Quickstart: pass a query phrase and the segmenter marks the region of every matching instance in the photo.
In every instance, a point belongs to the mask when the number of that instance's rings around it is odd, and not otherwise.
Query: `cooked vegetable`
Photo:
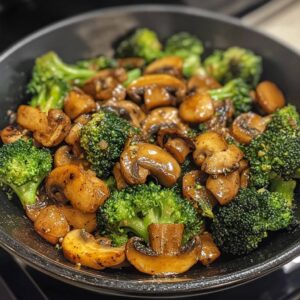
[[[70,261],[78,265],[86,266],[96,270],[100,270],[104,269],[108,267],[116,266],[124,262],[125,258],[125,251],[124,247],[120,247],[116,248],[104,245],[98,243],[94,236],[83,230],[77,229],[69,232],[64,238],[62,244],[62,249],[65,257]]]
[[[52,164],[52,159],[49,151],[44,149],[39,149],[33,145],[32,140],[25,141],[21,139],[11,144],[3,145],[0,149],[0,183],[9,187],[17,194],[23,206],[34,204],[37,198],[38,189],[41,183],[51,170]]]
[[[131,125],[127,120],[121,118],[116,114],[112,112],[102,110],[93,115],[92,119],[82,128],[81,133],[80,144],[85,152],[86,158],[91,164],[93,169],[99,177],[108,177],[112,169],[114,164],[120,156],[124,148],[126,140],[139,132],[139,130]]]
[[[255,86],[258,82],[260,78],[262,71],[262,61],[261,57],[256,55],[251,51],[247,49],[236,47],[231,47],[224,51],[217,50],[213,52],[210,56],[205,59],[204,64],[206,71],[217,80],[222,83],[226,83],[236,78],[240,78],[244,81],[251,86]]]
[[[184,224],[185,226],[183,242],[184,244],[201,230],[202,220],[192,206],[172,189],[163,188],[153,183],[150,183],[127,188],[123,190],[113,192],[111,196],[99,210],[97,218],[101,234],[109,236],[115,245],[123,245],[131,234],[141,237],[146,242],[150,241],[147,229],[149,225],[153,223],[160,224],[168,223],[169,224]]]
[[[204,50],[202,42],[195,36],[190,34],[186,32],[180,32],[173,35],[166,41],[165,52],[168,55],[173,55],[181,57],[184,60],[183,65],[183,73],[187,78],[199,72],[200,66],[200,56]]]
[[[225,86],[219,88],[210,90],[209,93],[213,100],[218,101],[223,101],[229,98],[233,103],[235,111],[235,117],[242,113],[247,112],[251,110],[252,102],[250,95],[250,90],[247,84],[240,78],[229,81]]]
[[[116,57],[133,57],[135,56],[143,58],[148,62],[149,62],[161,56],[161,50],[162,46],[155,32],[149,29],[145,28],[140,28],[127,38],[122,41],[118,46],[116,50]]]
[[[37,107],[46,112],[50,109],[55,109],[53,108],[61,109],[63,106],[63,102],[71,83],[81,84],[95,75],[95,71],[90,69],[64,63],[55,52],[49,52],[36,59],[31,81],[28,85],[28,90],[33,97],[29,104],[32,106]]]
[[[251,184],[257,187],[263,187],[268,185],[270,179],[274,177],[274,173],[287,179],[294,178],[297,170],[300,166],[300,130],[299,126],[300,122],[299,116],[294,106],[289,105],[275,112],[264,133],[259,136],[252,141],[249,146],[244,148],[245,155],[250,163],[250,180]]]
[[[260,242],[268,236],[268,231],[275,231],[286,227],[293,221],[293,201],[296,182],[292,180],[288,181],[284,181],[278,177],[273,181],[270,191],[266,189],[255,190],[254,188],[241,189],[237,197],[228,205],[216,207],[215,214],[211,227],[212,233],[215,241],[220,248],[222,252],[237,255],[243,255],[257,248]]]

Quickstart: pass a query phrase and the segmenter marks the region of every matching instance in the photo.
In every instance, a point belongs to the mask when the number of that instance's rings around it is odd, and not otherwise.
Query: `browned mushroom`
[[[195,170],[187,173],[183,176],[182,183],[182,190],[184,197],[190,201],[197,210],[203,215],[207,217],[213,218],[212,210],[214,205],[216,204],[216,200],[211,193],[205,186],[205,182],[207,178],[207,175],[201,171]]]
[[[33,136],[35,140],[44,146],[48,147],[52,147],[57,145],[62,142],[70,130],[71,124],[69,117],[60,110],[54,109],[49,110],[48,114],[40,111],[36,108],[31,107],[29,106],[21,105],[18,110],[17,117],[17,123],[23,127],[33,132]]]
[[[215,79],[207,75],[194,75],[189,79],[187,83],[187,87],[189,92],[193,92],[201,90],[201,91],[206,90],[220,88],[221,86]]]
[[[118,162],[114,165],[113,169],[113,173],[116,183],[117,189],[120,190],[128,186],[125,180],[121,171],[121,167],[119,162]]]
[[[126,256],[128,260],[135,268],[144,273],[152,275],[166,275],[179,274],[187,271],[196,263],[199,258],[200,252],[200,239],[197,237],[181,248],[182,231],[183,227],[179,224],[157,224],[148,226],[151,244],[156,249],[149,248],[144,245],[142,239],[134,237],[129,240],[126,245]]]
[[[179,115],[181,119],[187,122],[194,123],[201,123],[208,120],[209,119],[214,115],[214,108],[213,101],[209,95],[208,93],[204,92],[198,91],[186,97],[179,107]]]
[[[94,236],[84,230],[76,229],[69,232],[64,238],[62,244],[62,248],[65,258],[74,263],[78,265],[86,266],[97,270],[101,270],[110,267],[114,266],[119,265],[125,260],[125,254],[124,247],[113,247],[101,244],[94,238]]]
[[[250,170],[251,169],[247,168],[243,170],[242,170],[240,174],[240,184],[241,188],[247,188],[249,184],[250,178]]]
[[[17,114],[17,118],[16,120],[19,125],[24,128],[28,130],[33,132],[37,131],[42,132],[46,131],[48,126],[47,114],[34,107],[29,106],[25,105],[21,105],[18,107]]]
[[[84,168],[87,168],[89,165],[87,161],[82,158],[77,157],[73,152],[72,147],[67,145],[64,145],[57,149],[54,155],[54,165],[55,167],[59,167],[65,165],[71,164],[80,165]]]
[[[65,139],[65,142],[70,145],[74,145],[79,142],[80,137],[80,133],[81,129],[84,125],[88,123],[91,118],[91,115],[85,114],[84,114],[75,119],[74,123]]]
[[[38,198],[39,202],[38,200],[35,204],[30,205],[26,205],[25,208],[25,212],[27,217],[34,223],[40,213],[45,207],[49,205],[46,201],[40,201]]]
[[[228,203],[232,200],[234,199],[238,192],[240,187],[240,177],[239,172],[238,170],[226,175],[219,175],[215,177],[210,176],[207,180],[206,185],[207,189],[212,193],[221,205],[224,205]]]
[[[209,232],[205,232],[200,235],[201,245],[201,253],[199,259],[199,260],[204,266],[208,266],[209,265],[217,259],[218,259],[221,254],[220,251],[216,245],[210,233]]]
[[[243,153],[236,145],[232,144],[229,144],[226,150],[222,151],[215,152],[209,156],[205,158],[204,162],[202,164],[201,169],[205,172],[212,175],[225,174],[226,174],[235,170],[239,168],[239,163],[241,159],[242,159],[244,154]]]
[[[68,94],[65,100],[64,105],[64,110],[67,115],[72,119],[74,119],[83,114],[85,114],[94,111],[96,108],[96,104],[92,97],[86,94],[81,90],[77,88],[73,88]]]
[[[234,138],[239,142],[245,144],[249,144],[251,141],[253,139],[262,133],[263,133],[266,128],[268,119],[262,117],[252,112],[247,112],[249,113],[244,113],[238,116],[234,121],[231,128],[231,133]]]
[[[183,61],[180,57],[176,56],[167,56],[156,60],[147,66],[144,73],[147,74],[168,74],[177,77],[181,77],[182,75]]]
[[[162,108],[158,108],[151,111],[147,116],[144,121],[142,125],[142,130],[145,137],[148,137],[155,133],[159,131],[159,129],[167,127],[171,127],[179,129],[182,133],[187,133],[188,131],[188,126],[184,123],[183,123],[179,117],[178,113],[178,109],[171,107],[164,107]]]
[[[61,212],[62,212],[70,226],[75,229],[83,229],[88,232],[90,233],[94,231],[95,231],[97,225],[96,222],[96,213],[84,213],[81,211],[77,209],[70,206],[64,205],[58,206],[58,208]]]
[[[121,83],[127,79],[126,69],[122,68],[118,68],[116,69],[108,69],[98,72],[97,75],[85,83],[83,87],[82,86],[83,91],[97,100],[105,100],[113,98],[116,98],[117,100],[121,100],[125,99],[126,92],[120,83]]]
[[[33,134],[34,139],[41,144],[46,147],[53,147],[61,143],[67,135],[71,127],[71,122],[68,116],[60,110],[56,109],[52,109],[50,110],[49,110],[47,118],[48,124],[47,128],[43,131],[35,131]]]
[[[93,213],[102,205],[109,195],[109,190],[106,184],[92,173],[84,170],[78,166],[74,165],[63,165],[65,166],[58,167],[51,171],[46,181],[46,192],[50,198],[59,202],[63,202],[70,201],[74,208],[76,208],[85,213]]]
[[[46,240],[52,244],[55,244],[68,233],[70,229],[67,221],[65,217],[59,209],[56,206],[52,205],[46,207],[40,211],[34,223],[34,228],[36,232]]]
[[[184,162],[188,154],[194,150],[195,148],[193,141],[186,135],[179,131],[178,128],[164,128],[160,129],[157,135],[157,143],[160,147],[165,148],[168,152],[172,154],[177,161],[181,164]]]
[[[145,183],[147,178],[150,174],[156,177],[161,184],[168,187],[174,185],[179,177],[181,172],[181,169],[177,161],[167,152],[158,146],[152,144],[144,143],[133,143],[126,146],[123,152],[120,157],[121,172],[122,172],[124,178],[128,184],[140,184]]]
[[[280,89],[273,83],[269,81],[264,81],[260,83],[259,83],[257,87],[256,88],[256,93],[257,97],[256,101],[259,106],[265,113],[270,114],[274,112],[279,108],[283,107],[284,106],[286,101],[285,100],[284,96]]]
[[[107,100],[102,106],[107,108],[118,113],[119,115],[128,120],[136,127],[140,127],[142,122],[145,118],[145,114],[139,106],[131,101],[123,100],[118,101],[112,100]]]
[[[10,125],[1,130],[0,133],[0,137],[3,143],[4,144],[8,144],[13,143],[22,138],[24,139],[24,138],[28,137],[28,131],[17,126]]]
[[[207,156],[209,156],[216,152],[225,151],[228,147],[226,142],[224,138],[219,134],[215,132],[211,131],[208,131],[197,136],[195,140],[195,146],[196,148],[194,152],[193,151],[193,156],[194,160],[197,165],[201,166]]]
[[[185,94],[186,90],[184,82],[180,80],[175,77],[165,74],[154,74],[143,76],[133,81],[127,88],[127,93],[129,97],[137,103],[141,103],[143,98],[145,101],[145,105],[147,110],[153,109],[153,108],[161,106],[167,106],[171,104],[175,104],[183,98]]]
[[[124,58],[121,58],[117,59],[117,63],[119,67],[127,69],[140,68],[144,67],[145,63],[145,61],[143,58],[137,57],[128,57]]]

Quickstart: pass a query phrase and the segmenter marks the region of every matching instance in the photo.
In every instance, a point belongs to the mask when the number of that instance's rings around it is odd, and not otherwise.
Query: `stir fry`
[[[294,193],[297,179],[300,175],[300,119],[295,107],[286,103],[283,93],[275,83],[260,80],[262,71],[262,58],[250,50],[237,47],[214,51],[207,55],[202,42],[197,37],[185,32],[175,34],[162,43],[155,32],[143,27],[117,45],[114,57],[101,56],[68,64],[52,51],[37,58],[28,87],[29,102],[18,107],[15,121],[1,131],[0,166],[0,186],[10,198],[17,196],[37,234],[60,250],[67,260],[77,265],[100,270],[111,267],[125,268],[131,265],[141,272],[152,275],[164,276],[183,273],[196,264],[209,265],[223,255],[245,255],[257,248],[270,232],[289,228],[296,223]]]

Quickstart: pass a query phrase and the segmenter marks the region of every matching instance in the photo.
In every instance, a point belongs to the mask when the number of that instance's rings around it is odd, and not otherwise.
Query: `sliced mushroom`
[[[135,127],[140,127],[143,120],[145,119],[146,115],[138,105],[130,101],[124,100],[117,101],[111,100],[107,100],[102,106],[113,111],[117,112],[121,117],[125,118],[131,122]]]
[[[168,74],[177,77],[182,77],[183,61],[180,57],[176,56],[167,56],[156,60],[147,66],[144,73],[147,74]]]
[[[62,142],[69,132],[69,131],[71,127],[71,122],[68,116],[65,114],[60,110],[55,109],[51,109],[48,113],[47,119],[48,123],[48,128],[44,131],[35,131],[33,134],[34,139],[41,144],[46,147],[52,147],[56,146]]]
[[[228,147],[226,142],[224,138],[219,134],[215,132],[211,131],[210,131],[203,133],[196,137],[195,141],[195,145],[196,149],[193,153],[193,157],[195,162],[200,167],[208,155],[209,156],[216,152],[225,151]]]
[[[194,75],[189,79],[187,83],[187,87],[189,92],[201,91],[213,89],[220,88],[221,86],[215,79],[207,75]]]
[[[187,122],[194,123],[201,123],[208,120],[209,119],[214,115],[214,108],[213,101],[209,95],[208,93],[203,92],[199,91],[192,94],[186,97],[179,107],[179,115],[181,119]]]
[[[209,265],[217,259],[218,259],[221,254],[220,251],[216,245],[210,233],[209,232],[205,232],[200,235],[201,245],[202,246],[200,255],[199,260],[204,266],[208,266]]]
[[[64,105],[64,110],[65,112],[72,120],[83,114],[89,113],[95,110],[96,108],[96,104],[92,97],[86,94],[81,90],[77,88],[73,88],[68,94],[65,100]]]
[[[179,128],[164,128],[160,129],[157,135],[157,143],[160,147],[165,148],[168,152],[172,154],[177,161],[181,164],[184,162],[188,154],[194,150],[195,148],[193,141],[179,130],[177,129]]]
[[[221,205],[223,205],[227,204],[232,200],[234,199],[238,192],[240,187],[240,177],[239,172],[238,170],[226,175],[219,175],[215,177],[211,176],[207,179],[206,186],[207,189],[211,192]]]
[[[183,236],[184,228],[184,224],[150,224],[148,227],[150,247],[158,254],[169,255],[175,255],[179,253]]]
[[[28,131],[17,126],[10,125],[1,130],[0,133],[0,137],[3,143],[4,144],[8,144],[13,143],[22,138],[26,138],[28,134]]]
[[[74,154],[71,146],[65,145],[60,147],[56,150],[56,151],[54,155],[54,165],[55,167],[59,167],[65,165],[71,164],[80,165],[84,168],[87,168],[89,165],[89,163],[83,159],[78,157],[75,155]]]
[[[201,171],[195,170],[187,173],[183,176],[182,183],[182,191],[185,198],[189,200],[198,211],[203,215],[210,218],[214,218],[213,217],[212,209],[216,203],[216,200],[209,190],[205,186],[205,182],[207,178],[207,175]]]
[[[142,99],[145,99],[145,105],[147,109],[152,109],[159,106],[166,106],[181,100],[184,97],[186,90],[184,82],[180,80],[175,77],[165,74],[151,75],[146,75],[139,78],[132,82],[127,88],[127,93],[131,99],[138,103],[142,103]],[[169,96],[165,96],[163,91],[167,92]],[[153,91],[154,88],[155,94]]]
[[[80,132],[82,127],[90,121],[91,117],[91,115],[85,114],[75,119],[74,123],[65,139],[65,142],[70,145],[74,145],[79,142],[80,136]]]
[[[145,61],[143,58],[137,57],[128,57],[124,58],[121,58],[117,60],[118,65],[119,67],[127,69],[140,68],[144,67],[145,63]]]
[[[28,130],[33,132],[37,131],[42,132],[46,131],[48,126],[47,114],[34,107],[29,106],[25,105],[20,105],[18,108],[16,122],[22,127]]]
[[[283,107],[285,104],[285,98],[281,90],[273,83],[269,81],[264,81],[260,83],[259,83],[257,87],[256,88],[256,93],[257,97],[256,101],[259,106],[265,113],[270,114],[274,112],[278,109]]]
[[[46,201],[36,201],[38,202],[32,205],[29,205],[25,206],[25,212],[27,217],[34,223],[40,213],[48,204]]]
[[[121,171],[121,167],[119,162],[118,162],[114,165],[113,169],[113,173],[116,183],[117,189],[119,190],[123,189],[128,186],[125,180]]]
[[[231,129],[231,133],[234,138],[239,142],[245,144],[249,144],[251,141],[253,139],[264,132],[266,128],[268,120],[252,112],[248,112],[240,115],[235,119],[232,125]]]
[[[177,161],[168,152],[157,146],[152,144],[144,143],[133,143],[130,145],[126,146],[123,152],[120,157],[121,171],[127,183],[132,185],[145,183],[148,175],[152,175],[156,177],[161,184],[168,187],[174,185],[179,177],[181,172],[181,169]]]
[[[206,158],[202,164],[201,169],[205,172],[212,175],[225,174],[226,174],[235,170],[239,168],[239,163],[241,159],[242,159],[244,155],[242,151],[236,146],[234,144],[230,144],[227,149],[223,151],[215,152],[211,155],[207,157]]]
[[[67,234],[63,240],[62,244],[62,248],[65,258],[74,263],[78,265],[86,266],[96,270],[100,270],[121,264],[125,259],[125,254],[124,247],[113,247],[102,245],[96,241],[93,235],[83,230],[77,229],[71,231]]]
[[[248,168],[249,164],[247,160],[246,159],[242,159],[239,163],[239,168],[238,170],[240,173],[247,168]]]
[[[96,213],[84,213],[81,211],[77,209],[70,206],[64,205],[60,206],[58,206],[58,208],[62,213],[65,217],[71,227],[75,229],[83,229],[88,232],[90,233],[94,231],[95,231],[97,225],[96,220]]]
[[[69,232],[70,228],[68,223],[65,217],[59,209],[55,205],[50,205],[41,210],[36,219],[34,223],[34,228],[36,232],[46,240],[52,244],[55,244]]]
[[[159,275],[163,276],[183,273],[190,269],[197,261],[199,257],[200,253],[200,239],[196,238],[191,241],[184,247],[180,249],[178,253],[174,255],[158,254],[153,250],[143,245],[143,240],[137,237],[133,237],[127,242],[126,247],[126,256],[128,260],[135,268],[141,272],[152,275]]]
[[[118,68],[116,69],[108,69],[101,71],[94,77],[85,83],[83,87],[82,86],[83,91],[97,100],[107,100],[112,98],[116,98],[117,100],[121,100],[125,99],[126,92],[120,83],[121,83],[127,79],[126,69],[122,68]]]
[[[42,145],[46,147],[53,147],[61,143],[68,133],[71,126],[71,122],[69,117],[59,109],[53,109],[49,110],[48,114],[40,111],[36,108],[30,106],[22,105],[18,108],[17,119],[17,123],[23,127],[33,132],[33,136],[36,141]]]
[[[142,130],[145,137],[148,137],[156,133],[162,128],[170,127],[179,129],[182,133],[187,133],[188,131],[188,126],[184,123],[183,123],[179,117],[178,111],[176,108],[170,107],[165,107],[161,108],[158,108],[151,111],[147,116],[142,125]]]
[[[109,190],[106,184],[92,173],[84,170],[78,166],[74,165],[63,165],[65,166],[58,167],[51,171],[46,181],[46,192],[50,198],[59,202],[63,202],[70,201],[74,208],[76,208],[85,213],[93,213],[102,205],[109,195]]]

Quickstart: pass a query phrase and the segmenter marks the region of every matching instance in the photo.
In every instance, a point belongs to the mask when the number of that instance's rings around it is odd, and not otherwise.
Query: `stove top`
[[[246,19],[265,4],[269,5],[276,2],[284,2],[281,0],[210,0],[187,0],[173,1],[161,0],[141,1],[119,0],[102,1],[96,0],[73,0],[66,6],[65,1],[35,0],[0,0],[0,52],[26,35],[42,27],[54,22],[83,12],[110,6],[147,3],[179,4],[199,7]],[[20,261],[0,249],[0,299],[8,300],[17,299],[53,299],[57,300],[80,299],[119,299],[119,297],[100,295],[61,282],[51,278],[25,265]],[[296,300],[300,299],[300,257],[276,271],[260,279],[244,285],[213,294],[197,297],[204,300],[234,299],[253,300]]]

